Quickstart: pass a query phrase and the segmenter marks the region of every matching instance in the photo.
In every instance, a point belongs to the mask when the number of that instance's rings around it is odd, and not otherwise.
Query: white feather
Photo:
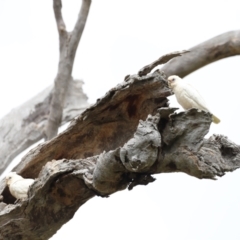
[[[10,172],[6,177],[6,182],[9,188],[11,194],[17,199],[25,199],[28,197],[28,193],[29,187],[33,184],[34,180],[35,179],[25,179],[21,177],[21,176],[14,172]]]
[[[195,108],[209,112],[210,112],[204,100],[198,91],[192,86],[186,82],[184,81],[179,77],[175,75],[168,77],[168,82],[169,86],[175,94],[177,100],[180,105],[186,110],[193,108]],[[214,123],[219,123],[220,121],[214,114],[212,118]]]

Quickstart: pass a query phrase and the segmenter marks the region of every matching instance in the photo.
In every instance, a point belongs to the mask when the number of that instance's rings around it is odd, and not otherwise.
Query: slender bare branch
[[[86,24],[87,19],[91,3],[91,0],[82,0],[82,5],[74,28],[72,32],[71,33],[71,38],[69,42],[70,54],[73,58],[74,57],[80,40],[84,29]]]
[[[202,67],[219,60],[225,58],[233,56],[240,55],[240,31],[232,31],[224,33],[208,40],[200,44],[189,49],[191,51],[179,57],[173,59],[162,67],[161,70],[164,71],[167,76],[174,75],[179,75],[180,77],[184,77]]]
[[[60,35],[62,35],[65,31],[66,33],[66,28],[63,18],[61,8],[62,10],[62,1],[60,0],[53,0],[53,6],[55,17],[56,22],[59,34]]]

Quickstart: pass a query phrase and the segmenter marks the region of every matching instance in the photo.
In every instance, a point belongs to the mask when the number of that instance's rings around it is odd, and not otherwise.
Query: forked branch
[[[81,10],[78,17],[76,24],[72,32],[66,32],[66,28],[64,22],[61,11],[62,3],[61,5],[61,0],[53,0],[54,2],[53,6],[58,29],[59,33],[60,51],[60,57],[58,67],[58,72],[56,77],[54,81],[54,87],[53,94],[50,105],[50,111],[47,124],[44,130],[46,140],[49,140],[57,135],[60,124],[62,119],[63,107],[64,100],[66,96],[66,92],[69,86],[69,83],[72,78],[72,70],[75,56],[78,44],[80,40],[85,26],[89,11],[91,0],[83,0]]]

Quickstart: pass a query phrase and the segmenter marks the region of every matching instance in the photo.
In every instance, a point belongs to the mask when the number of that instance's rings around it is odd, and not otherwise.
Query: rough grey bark
[[[2,180],[0,188],[3,199],[0,215],[0,239],[47,239],[51,236],[66,222],[73,217],[76,210],[89,199],[96,195],[107,196],[117,191],[127,188],[131,189],[135,186],[141,184],[146,185],[154,180],[151,174],[169,172],[183,172],[198,178],[214,179],[218,176],[222,176],[228,171],[232,171],[240,167],[240,147],[221,135],[213,136],[208,139],[203,139],[209,129],[211,122],[211,114],[193,109],[176,114],[174,109],[168,108],[167,98],[171,93],[166,82],[165,75],[160,70],[146,76],[140,77],[136,75],[128,76],[125,81],[109,91],[105,96],[75,119],[67,130],[48,142],[43,143],[32,150],[25,156],[15,170],[23,176],[37,179],[29,191],[29,197],[27,201],[14,204],[15,199],[11,195]]]
[[[44,90],[36,96],[20,106],[14,109],[8,114],[0,120],[0,147],[1,151],[0,160],[0,175],[7,167],[17,155],[44,137],[43,130],[46,124],[49,113],[50,102],[52,95],[53,86],[49,86],[48,88]],[[70,79],[67,91],[66,96],[64,103],[63,114],[61,125],[69,121],[78,115],[89,106],[87,100],[87,96],[83,92],[82,88],[83,82],[79,80],[74,80]]]
[[[189,52],[185,54],[181,57],[175,58],[170,61],[164,65],[161,69],[167,76],[176,75],[180,76],[182,78],[194,71],[209,64],[219,60],[225,58],[233,56],[240,55],[240,30],[236,31],[232,31],[224,33],[208,40],[200,44],[189,49]],[[164,63],[159,59],[146,66],[139,71],[139,75],[141,76],[145,75],[151,71],[155,67],[159,65]]]
[[[78,44],[80,40],[86,23],[91,3],[91,0],[82,0],[82,4],[81,8],[76,24],[72,32],[67,32],[65,24],[63,19],[61,10],[62,6],[61,0],[53,0],[53,6],[59,37],[60,54],[59,59],[58,70],[57,75],[54,81],[54,88],[52,97],[50,105],[50,111],[47,124],[44,130],[45,135],[47,141],[57,135],[58,131],[62,118],[63,105],[70,79],[71,79],[74,60]]]
[[[147,121],[142,121],[137,131],[148,138],[146,142],[149,147],[147,149],[143,146],[139,148],[128,147],[120,148],[92,157],[84,159],[77,159],[73,160],[69,159],[55,160],[48,162],[40,172],[38,177],[30,190],[28,201],[12,205],[13,201],[4,194],[5,203],[2,203],[0,215],[0,232],[2,239],[47,239],[55,233],[67,220],[71,219],[75,211],[88,200],[96,195],[106,196],[116,191],[141,184],[145,185],[154,180],[150,175],[154,173],[173,172],[184,172],[190,175],[200,178],[208,178],[213,179],[217,176],[222,176],[227,171],[232,171],[240,166],[240,147],[233,143],[223,136],[213,136],[209,139],[203,139],[204,135],[208,130],[211,123],[211,118],[210,114],[193,109],[183,113],[176,114],[160,119],[158,113],[154,117],[149,116]],[[126,169],[122,162],[136,160],[131,157],[121,160],[121,150],[128,152],[134,151],[138,154],[144,151],[146,157],[138,160],[148,166],[144,172],[136,170],[136,167]],[[162,137],[161,146],[155,146],[151,149],[152,141],[156,141],[155,134],[159,136],[159,132]],[[148,155],[155,154],[157,149],[157,154],[153,162],[148,162]],[[169,127],[175,133],[169,137]],[[142,128],[142,124],[149,127]],[[194,134],[190,131],[194,129]],[[137,143],[139,139],[135,138]]]

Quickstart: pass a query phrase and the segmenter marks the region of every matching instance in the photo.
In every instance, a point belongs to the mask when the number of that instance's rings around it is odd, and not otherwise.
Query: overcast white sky
[[[209,1],[171,0],[160,1],[156,0],[93,0],[87,24],[77,54],[72,77],[85,80],[84,90],[88,94],[90,103],[94,103],[97,98],[101,97],[112,87],[121,82],[127,74],[134,74],[145,65],[155,60],[160,56],[173,51],[187,49],[199,43],[224,32],[239,29],[239,0],[213,0]],[[55,240],[72,239],[94,239],[98,238],[108,240],[128,239],[199,240],[223,240],[227,239],[240,240],[239,220],[240,216],[240,193],[239,189],[240,171],[235,171],[216,181],[196,179],[185,174],[163,174],[156,176],[158,180],[146,187],[138,187],[131,191],[124,191],[114,194],[109,199],[94,198],[81,207],[73,219],[68,223],[51,239]],[[58,58],[58,37],[53,13],[51,0],[10,0],[0,0],[0,27],[1,31],[0,44],[0,77],[1,81],[0,96],[0,117],[38,93],[53,82],[57,70]],[[239,57],[233,57],[208,66],[190,75],[186,79],[198,88],[214,114],[218,116],[222,121],[219,125],[212,125],[210,135],[216,133],[226,135],[236,143],[240,144],[240,137],[238,128],[240,103],[239,99]],[[73,28],[81,4],[81,0],[64,0],[63,5],[63,13],[68,30]],[[171,106],[178,106],[175,100],[171,97]]]

